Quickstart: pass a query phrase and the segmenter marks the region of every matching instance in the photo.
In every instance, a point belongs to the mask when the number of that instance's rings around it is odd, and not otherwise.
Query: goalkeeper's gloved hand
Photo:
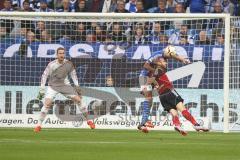
[[[75,86],[75,88],[74,86],[75,90],[78,94],[78,95],[82,96],[80,95],[82,94],[80,86]]]
[[[39,92],[37,98],[40,100],[42,100],[45,94],[45,88],[44,87],[40,87]]]

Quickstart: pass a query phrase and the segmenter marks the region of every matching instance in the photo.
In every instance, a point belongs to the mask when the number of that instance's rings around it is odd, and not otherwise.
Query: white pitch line
[[[0,143],[18,143],[16,142],[25,143],[37,143],[41,142],[39,143],[56,144],[121,144],[128,143],[130,142],[125,142],[109,141],[56,141],[40,140],[31,140],[15,139],[2,139],[1,138]]]
[[[34,143],[51,144],[157,144],[157,143],[165,145],[211,145],[208,143],[184,143],[178,142],[180,143],[174,142],[162,142],[161,140],[154,142],[136,142],[112,141],[61,141],[37,140],[32,140],[14,139],[2,139],[1,138],[0,143]],[[232,145],[236,146],[240,146],[240,144],[228,144],[224,143],[226,144],[216,144],[214,145],[227,146],[232,146]]]

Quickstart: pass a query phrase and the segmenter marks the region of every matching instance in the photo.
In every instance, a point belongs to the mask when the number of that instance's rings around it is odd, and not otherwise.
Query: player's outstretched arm
[[[189,60],[184,58],[184,57],[178,55],[174,46],[168,45],[170,46],[167,46],[164,50],[164,58],[168,59],[172,59],[176,60],[185,64],[189,64],[190,62]]]
[[[183,63],[184,64],[190,64],[191,62],[187,59],[186,59],[183,57],[176,54],[171,56],[173,57],[172,58],[178,61]]]
[[[50,70],[50,66],[48,63],[48,65],[44,71],[41,78],[41,83],[39,91],[37,98],[40,100],[44,97],[45,93],[45,86],[47,79],[49,75]]]
[[[76,71],[74,68],[70,73],[71,79],[73,80],[74,86],[79,86],[77,75]]]
[[[78,82],[77,74],[75,69],[73,67],[73,69],[70,74],[71,77],[73,81],[74,85],[74,87],[75,89],[78,94],[79,95],[83,94],[81,93],[81,89]]]

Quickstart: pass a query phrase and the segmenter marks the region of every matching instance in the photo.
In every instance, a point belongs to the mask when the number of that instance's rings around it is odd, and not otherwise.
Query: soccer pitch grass
[[[202,133],[190,132],[188,136],[184,137],[176,132],[157,131],[153,131],[147,134],[142,133],[135,130],[98,130],[76,129],[44,129],[38,134],[34,133],[32,129],[13,129],[0,128],[0,160],[81,160],[160,160],[240,160],[240,133],[234,133],[225,134],[221,133]]]

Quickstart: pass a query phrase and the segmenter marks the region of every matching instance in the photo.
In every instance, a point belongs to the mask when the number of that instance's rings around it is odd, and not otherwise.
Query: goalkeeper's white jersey
[[[75,68],[74,67],[71,61],[64,59],[63,63],[59,63],[57,59],[55,60],[50,62],[44,71],[42,75],[41,82],[41,87],[44,87],[46,83],[46,82],[48,78],[48,85],[51,86],[59,86],[70,85],[70,82],[68,78],[70,74],[75,86],[79,86]]]

